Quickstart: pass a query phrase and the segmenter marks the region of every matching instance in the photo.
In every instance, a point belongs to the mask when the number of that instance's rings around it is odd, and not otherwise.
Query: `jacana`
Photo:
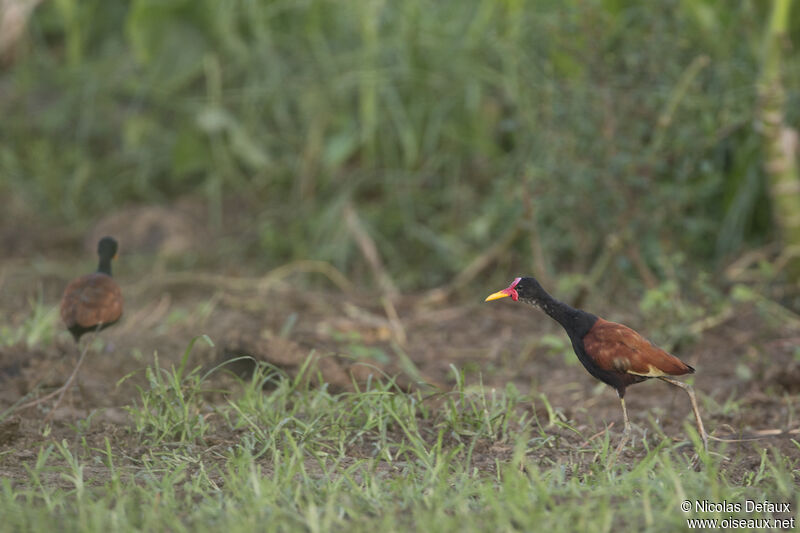
[[[485,302],[509,297],[514,301],[522,301],[540,309],[560,324],[569,336],[575,353],[588,372],[597,379],[615,388],[621,402],[625,425],[622,438],[617,448],[617,454],[621,451],[628,440],[631,430],[624,398],[626,387],[653,378],[657,378],[686,391],[691,403],[697,426],[705,449],[707,449],[707,437],[697,404],[693,388],[687,384],[669,377],[694,373],[695,369],[652,343],[632,329],[624,325],[606,320],[583,310],[577,309],[557,300],[547,293],[535,278],[523,277],[514,280],[507,288],[489,295]]]
[[[112,277],[111,262],[116,256],[118,245],[116,240],[111,237],[103,237],[98,244],[99,265],[96,272],[79,277],[71,281],[67,286],[62,297],[60,311],[62,320],[78,343],[83,334],[92,331],[99,331],[112,325],[120,319],[123,309],[123,301],[121,291],[119,287]]]
[[[111,237],[104,237],[98,243],[97,251],[99,258],[97,271],[74,279],[66,287],[61,300],[60,311],[62,320],[78,345],[82,336],[90,332],[96,333],[116,323],[121,317],[123,310],[123,300],[120,288],[112,277],[111,262],[116,256],[118,245],[116,240]],[[65,383],[59,388],[45,396],[20,407],[25,408],[41,403],[58,394],[59,396],[50,412],[47,419],[54,413],[78,373],[88,348],[88,343],[81,352],[75,368]]]

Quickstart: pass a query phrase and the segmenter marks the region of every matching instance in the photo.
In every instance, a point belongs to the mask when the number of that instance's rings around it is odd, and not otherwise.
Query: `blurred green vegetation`
[[[186,194],[206,198],[214,225],[224,224],[224,199],[244,195],[260,207],[253,217],[257,247],[272,264],[303,257],[328,260],[347,272],[363,259],[342,221],[347,206],[354,206],[399,286],[409,288],[442,285],[495,242],[510,239],[509,251],[499,255],[498,276],[504,279],[519,271],[550,275],[591,271],[607,249],[614,249],[612,267],[628,278],[664,277],[663,258],[679,252],[704,270],[745,249],[774,239],[759,133],[754,126],[760,55],[769,4],[757,1],[495,0],[421,1],[333,0],[57,0],[43,3],[32,15],[27,33],[0,72],[0,193],[14,194],[54,222],[78,228],[121,205],[134,202],[167,202]],[[783,65],[789,123],[797,122],[798,55],[787,55]],[[800,43],[800,10],[794,10],[789,33]]]

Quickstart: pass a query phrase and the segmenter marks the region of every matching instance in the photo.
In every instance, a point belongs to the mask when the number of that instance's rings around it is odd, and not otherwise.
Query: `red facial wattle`
[[[487,297],[485,301],[489,301],[506,297],[510,297],[514,301],[518,301],[519,297],[517,290],[515,288],[521,280],[519,277],[514,279],[514,280],[510,286],[498,292],[494,293]]]
[[[513,301],[518,301],[519,298],[518,293],[515,288],[517,286],[521,279],[520,277],[515,278],[511,285],[506,289],[502,292],[505,292],[511,297]]]

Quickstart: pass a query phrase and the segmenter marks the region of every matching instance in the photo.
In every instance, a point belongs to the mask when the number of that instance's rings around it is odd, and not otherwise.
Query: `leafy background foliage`
[[[32,17],[27,39],[2,74],[0,164],[1,186],[53,220],[80,229],[97,216],[130,202],[169,202],[184,194],[199,194],[209,202],[212,224],[224,225],[223,199],[245,194],[258,205],[256,246],[275,264],[299,257],[326,259],[347,271],[361,258],[338,222],[346,205],[355,204],[398,283],[407,289],[440,285],[498,239],[519,228],[502,269],[588,272],[614,238],[623,251],[613,265],[626,278],[637,279],[637,260],[662,276],[664,258],[678,250],[706,269],[742,250],[773,238],[755,110],[762,30],[768,6],[758,2],[671,1],[645,4],[627,1],[467,0],[452,2],[188,0],[59,0],[42,4]],[[788,102],[797,101],[797,60],[785,64]]]

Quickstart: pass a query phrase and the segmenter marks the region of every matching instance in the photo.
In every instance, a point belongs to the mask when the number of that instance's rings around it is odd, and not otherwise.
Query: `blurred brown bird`
[[[112,237],[103,237],[98,244],[99,265],[96,272],[79,277],[70,282],[67,286],[62,297],[60,312],[63,321],[78,343],[82,335],[90,331],[99,331],[112,325],[120,319],[123,309],[123,301],[120,288],[111,276],[111,262],[116,256],[118,244]]]
[[[60,309],[61,318],[77,344],[79,345],[81,336],[89,332],[96,333],[116,323],[121,317],[123,310],[123,300],[121,290],[111,276],[111,262],[116,256],[118,245],[116,240],[111,237],[103,237],[98,244],[99,265],[96,272],[82,276],[71,281],[66,287],[62,297]],[[59,396],[45,420],[49,419],[60,405],[64,395],[77,375],[87,352],[89,344],[87,343],[82,350],[75,368],[62,387],[34,401],[22,405],[20,409],[39,404],[58,394]]]
[[[625,426],[622,439],[617,448],[617,452],[621,451],[628,440],[631,430],[624,398],[626,387],[655,377],[683,389],[689,396],[699,433],[707,450],[707,436],[701,418],[692,386],[668,377],[694,373],[695,369],[676,357],[659,348],[627,326],[605,320],[585,311],[573,308],[549,295],[533,277],[515,278],[510,286],[487,297],[485,302],[510,296],[513,301],[521,300],[541,309],[563,327],[571,340],[574,351],[583,365],[591,375],[616,389],[621,402]]]

